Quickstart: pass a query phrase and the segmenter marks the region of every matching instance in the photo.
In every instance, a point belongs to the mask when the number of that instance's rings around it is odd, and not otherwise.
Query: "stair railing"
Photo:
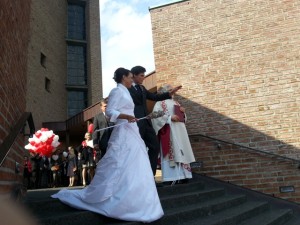
[[[3,142],[0,146],[0,167],[1,167],[6,158],[10,151],[11,147],[14,143],[19,134],[23,132],[23,136],[27,134],[24,134],[24,128],[26,124],[26,122],[28,122],[30,134],[27,135],[29,135],[33,135],[35,131],[35,128],[32,115],[31,112],[24,112],[20,118],[15,125],[11,130],[7,137],[5,138]]]
[[[222,140],[212,137],[208,136],[198,133],[194,134],[190,134],[189,137],[194,137],[198,136],[205,137],[205,138],[213,140],[218,143],[218,148],[222,148],[221,147],[219,144],[220,142],[223,143],[228,144],[249,150],[250,151],[267,155],[273,157],[279,158],[285,160],[292,161],[296,163],[298,163],[298,169],[300,169],[300,160],[299,160],[292,158],[281,155],[274,153],[261,150],[256,149],[246,146],[240,145],[242,144],[233,143],[228,141]]]

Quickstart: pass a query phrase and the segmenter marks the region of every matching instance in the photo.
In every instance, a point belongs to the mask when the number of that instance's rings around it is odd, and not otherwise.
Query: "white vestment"
[[[88,210],[97,213],[110,217],[123,220],[130,221],[152,222],[163,216],[163,212],[157,192],[154,179],[145,145],[140,136],[138,128],[136,123],[129,123],[123,119],[117,119],[120,113],[126,114],[134,116],[134,104],[127,88],[120,84],[110,92],[106,113],[115,124],[125,123],[114,128],[108,143],[107,152],[97,165],[96,173],[90,184],[85,188],[81,190],[70,190],[64,189],[56,194],[52,195],[53,198],[58,198],[66,204],[78,209]]]
[[[160,129],[164,127],[168,123],[170,127],[170,140],[171,144],[170,147],[170,151],[164,158],[162,150],[160,151],[161,159],[162,181],[172,181],[190,178],[192,178],[190,163],[195,161],[194,155],[191,146],[186,128],[185,123],[181,122],[175,122],[171,121],[171,116],[174,115],[174,105],[180,105],[172,99],[168,99],[163,101],[157,102],[154,107],[153,111],[163,111],[167,114],[162,117],[158,118],[152,120],[153,127],[157,135]]]

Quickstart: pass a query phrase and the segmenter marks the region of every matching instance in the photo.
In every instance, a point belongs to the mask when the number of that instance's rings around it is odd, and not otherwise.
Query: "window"
[[[68,38],[70,39],[85,40],[85,7],[81,5],[68,4]]]
[[[50,91],[50,78],[49,80],[46,76],[45,79],[45,88],[49,93]]]
[[[41,51],[40,58],[40,64],[44,67],[46,68],[46,57]]]
[[[87,84],[86,61],[86,47],[84,46],[76,46],[68,45],[67,50],[67,80],[68,78],[67,83],[69,85],[85,85]]]
[[[75,115],[80,112],[84,109],[87,108],[87,92],[85,91],[77,91],[73,90],[75,91],[68,91],[68,116],[70,117]]]

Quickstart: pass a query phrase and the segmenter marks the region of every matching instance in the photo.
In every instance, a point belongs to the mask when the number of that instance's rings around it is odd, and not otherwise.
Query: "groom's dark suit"
[[[140,118],[144,117],[148,115],[146,100],[159,101],[171,98],[169,93],[160,94],[155,94],[148,91],[142,84],[137,87],[132,86],[128,89],[135,105],[134,112],[136,118]],[[139,128],[140,134],[145,143],[148,148],[148,153],[150,162],[153,173],[155,176],[157,165],[157,163],[160,146],[156,135],[154,130],[152,126],[151,120],[145,119],[137,122]]]

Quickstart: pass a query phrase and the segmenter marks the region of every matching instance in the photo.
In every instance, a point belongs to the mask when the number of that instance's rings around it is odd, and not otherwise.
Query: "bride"
[[[107,152],[98,164],[95,175],[89,186],[81,190],[70,190],[64,189],[53,195],[52,198],[57,198],[64,203],[72,207],[79,209],[87,210],[104,215],[108,217],[129,221],[151,222],[163,217],[163,212],[157,192],[145,145],[140,136],[136,122],[137,120],[134,116],[134,104],[127,88],[131,87],[132,83],[132,75],[129,70],[122,68],[118,68],[114,74],[114,79],[118,85],[110,93],[108,99],[109,99],[106,111],[106,115],[117,125],[122,123],[122,125],[115,127],[111,135],[108,145]]]

